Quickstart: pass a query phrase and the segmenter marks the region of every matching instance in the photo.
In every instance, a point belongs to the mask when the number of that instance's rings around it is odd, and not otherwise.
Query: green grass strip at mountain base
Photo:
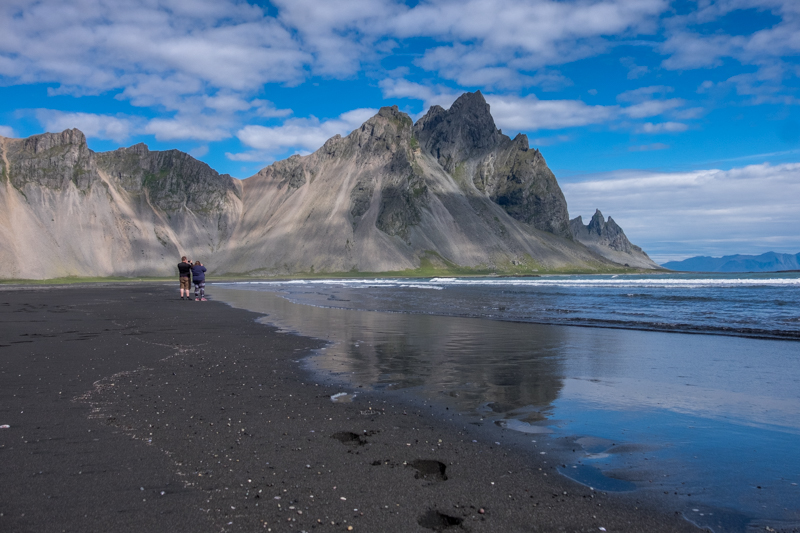
[[[435,266],[430,263],[423,262],[421,267],[407,270],[374,272],[358,271],[336,272],[306,272],[269,276],[261,274],[250,274],[236,273],[220,275],[208,274],[208,283],[220,282],[302,280],[384,278],[414,278],[423,279],[437,277],[531,277],[561,275],[600,275],[623,274],[662,274],[666,271],[622,267],[618,268],[600,267],[596,269],[585,269],[569,267],[552,269],[540,269],[535,270],[523,268],[505,269],[482,267],[462,267],[456,266],[443,268]],[[112,283],[177,283],[177,277],[65,277],[40,280],[28,279],[0,279],[0,286],[21,285],[66,285]]]

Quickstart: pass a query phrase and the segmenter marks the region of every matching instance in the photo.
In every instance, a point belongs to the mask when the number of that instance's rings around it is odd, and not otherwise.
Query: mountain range
[[[671,270],[695,272],[771,272],[793,270],[800,270],[800,253],[793,255],[772,252],[768,252],[757,256],[751,255],[734,255],[719,257],[698,256],[679,261],[666,262],[662,266]]]
[[[68,276],[171,276],[181,254],[203,261],[214,275],[268,276],[313,273],[412,271],[419,268],[526,274],[543,271],[604,271],[625,266],[660,269],[639,247],[631,245],[621,228],[598,212],[587,227],[579,217],[569,221],[566,199],[540,152],[530,148],[525,134],[511,139],[497,128],[482,94],[466,92],[447,110],[435,105],[415,123],[396,107],[385,107],[346,137],[334,136],[313,154],[280,160],[247,179],[237,180],[178,150],[151,151],[144,143],[99,154],[88,149],[84,134],[75,129],[18,139],[0,137],[0,278],[45,279]]]

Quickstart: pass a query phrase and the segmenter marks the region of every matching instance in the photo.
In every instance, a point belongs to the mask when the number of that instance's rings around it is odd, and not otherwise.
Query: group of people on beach
[[[184,291],[187,300],[191,300],[190,289],[193,280],[195,289],[195,296],[194,301],[207,301],[205,297],[205,277],[206,267],[199,261],[194,261],[188,260],[186,256],[183,256],[180,263],[178,264],[181,300],[184,300]]]

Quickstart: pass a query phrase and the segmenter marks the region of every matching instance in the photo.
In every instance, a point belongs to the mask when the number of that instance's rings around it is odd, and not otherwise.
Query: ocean
[[[625,492],[653,500],[718,533],[759,527],[788,528],[800,526],[800,274],[788,274],[563,276],[506,278],[361,279],[270,282],[214,283],[209,290],[217,300],[265,314],[263,321],[293,332],[330,341],[304,363],[324,377],[338,381],[351,398],[364,389],[412,395],[458,411],[502,437],[511,434],[531,452],[556,463],[562,474],[599,490]]]

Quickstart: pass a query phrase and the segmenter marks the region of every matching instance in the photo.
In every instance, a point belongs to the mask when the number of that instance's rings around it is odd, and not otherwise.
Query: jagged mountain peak
[[[570,221],[570,227],[575,239],[601,255],[616,262],[628,265],[647,268],[659,268],[641,248],[631,243],[620,226],[610,217],[606,220],[600,210],[597,208],[588,225],[584,225],[582,217],[578,216]]]
[[[320,152],[324,155],[345,158],[355,155],[360,159],[368,158],[376,155],[381,156],[390,156],[399,151],[404,152],[409,148],[412,136],[413,121],[407,114],[403,112],[396,106],[383,107],[374,115],[344,138],[337,136],[327,141]]]
[[[521,148],[525,150],[531,149],[527,135],[523,133],[519,133],[514,137],[513,142]],[[500,131],[502,130],[497,130]]]
[[[625,236],[624,232],[620,226],[609,216],[607,221],[600,210],[596,208],[596,211],[587,227],[587,231],[596,235],[607,238],[611,242],[617,242],[617,245],[621,251],[629,251],[630,244]]]
[[[597,208],[588,225],[584,226],[581,217],[577,217],[569,222],[574,236],[580,240],[588,240],[595,241],[602,245],[617,251],[626,253],[630,253],[633,247],[620,226],[610,217],[606,220],[601,211]]]
[[[140,142],[127,148],[127,151],[134,153],[141,154],[148,154],[150,151],[148,145]]]
[[[45,133],[18,140],[4,141],[4,158],[9,161],[8,175],[12,184],[20,190],[30,183],[42,186],[52,190],[61,190],[68,187],[69,183],[74,183],[80,190],[84,190],[91,185],[92,177],[93,153],[87,148],[85,135],[79,129],[68,129],[58,133]]]
[[[370,131],[373,136],[380,136],[385,128],[390,125],[393,127],[393,133],[399,133],[405,129],[410,130],[413,126],[413,121],[409,115],[399,110],[398,105],[381,107],[376,115],[367,120],[360,129]]]
[[[439,106],[432,106],[429,110],[414,126],[414,132],[424,151],[432,155],[446,171],[451,172],[461,163],[468,159],[483,155],[498,146],[506,137],[497,129],[488,104],[479,90],[474,93],[463,93],[447,111]]]
[[[490,107],[479,89],[472,93],[466,92],[457,98],[451,106],[450,110],[455,113],[465,116],[471,116],[479,118],[484,121],[490,121],[493,127],[494,122],[490,112]]]
[[[83,132],[76,128],[65,130],[59,133],[44,133],[26,138],[23,142],[23,150],[37,154],[59,146],[75,146],[82,148],[86,148],[86,138]]]
[[[392,119],[396,119],[404,121],[411,122],[409,115],[405,113],[400,111],[397,105],[391,106],[385,106],[380,108],[376,116]]]
[[[98,168],[116,179],[125,190],[136,193],[146,191],[151,202],[168,213],[172,213],[187,210],[198,212],[208,212],[222,209],[229,200],[228,195],[240,196],[240,187],[234,179],[225,173],[221,175],[205,163],[180,150],[152,151],[142,142],[129,147],[102,153],[95,154]]]
[[[431,155],[445,171],[461,179],[465,178],[471,181],[475,189],[499,205],[515,219],[543,231],[571,239],[566,202],[554,176],[538,150],[531,150],[527,136],[519,133],[513,140],[497,129],[488,104],[480,91],[461,95],[447,111],[435,105],[415,125],[414,132],[424,152]]]
[[[605,219],[600,210],[596,208],[596,211],[587,226],[587,230],[591,233],[602,235],[604,228],[605,230],[606,224]]]

